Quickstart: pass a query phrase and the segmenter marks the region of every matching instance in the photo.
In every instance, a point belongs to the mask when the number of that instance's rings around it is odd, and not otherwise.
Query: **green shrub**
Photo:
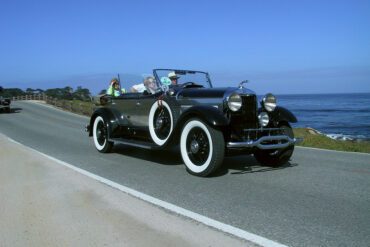
[[[304,141],[297,145],[301,146],[318,148],[334,150],[343,151],[359,152],[370,153],[370,142],[362,141],[363,142],[351,141],[334,140],[324,135],[320,134],[316,131],[308,128],[295,128],[294,133],[295,137],[303,137]]]

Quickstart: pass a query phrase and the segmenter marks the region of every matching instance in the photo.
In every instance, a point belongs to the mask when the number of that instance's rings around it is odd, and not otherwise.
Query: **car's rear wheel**
[[[113,142],[108,141],[108,133],[107,126],[102,116],[97,116],[94,121],[93,128],[93,137],[95,146],[98,151],[104,153],[110,152],[113,146]]]
[[[180,145],[181,155],[188,172],[197,176],[207,176],[215,172],[222,164],[224,157],[225,147],[224,138],[222,132],[209,126],[209,125],[198,119],[190,119],[185,124],[182,130],[180,140]]]
[[[8,108],[5,108],[5,112],[8,113],[12,112],[11,111],[10,107],[6,107]]]
[[[254,156],[258,162],[264,165],[270,166],[273,167],[278,167],[287,163],[290,159],[293,153],[294,149],[294,144],[283,149],[273,150],[259,150],[254,153]],[[283,129],[283,134],[289,136],[290,138],[294,138],[294,134],[292,129],[288,124],[284,124],[279,127]]]

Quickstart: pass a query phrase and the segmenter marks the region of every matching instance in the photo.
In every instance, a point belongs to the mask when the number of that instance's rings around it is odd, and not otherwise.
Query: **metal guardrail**
[[[68,100],[62,100],[55,98],[50,97],[44,94],[36,94],[32,95],[26,95],[14,97],[12,99],[13,101],[34,100],[44,101],[46,103],[65,110],[79,114],[90,116],[91,116],[95,108],[94,104],[88,104],[88,102],[85,103]]]

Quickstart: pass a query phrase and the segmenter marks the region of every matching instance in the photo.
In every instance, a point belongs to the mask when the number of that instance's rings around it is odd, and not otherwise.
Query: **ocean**
[[[365,140],[370,141],[370,93],[357,93],[355,94],[318,94],[296,95],[277,95],[277,103],[293,112],[298,119],[298,123],[292,125],[294,127],[310,127],[319,131],[333,139],[346,140],[354,140],[361,141]]]

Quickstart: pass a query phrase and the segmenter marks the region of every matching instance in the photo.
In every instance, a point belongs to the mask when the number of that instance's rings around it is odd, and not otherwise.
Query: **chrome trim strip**
[[[187,109],[196,105],[181,105],[181,107],[180,105],[181,109]],[[218,109],[220,107],[217,105],[209,105],[212,106]],[[208,106],[207,104],[206,106]]]
[[[259,131],[259,132],[268,131],[273,131],[284,130],[281,128],[254,128],[252,129],[246,129],[242,130],[245,132],[249,132],[254,131],[254,132]]]
[[[302,140],[298,140],[295,138],[291,138],[288,136],[283,135],[280,135],[276,136],[264,136],[254,141],[253,140],[244,142],[228,142],[227,145],[228,148],[247,148],[256,147],[260,149],[276,149],[285,148],[291,145],[293,145],[297,143]],[[284,143],[274,144],[264,144],[262,143],[266,141],[284,141]]]

